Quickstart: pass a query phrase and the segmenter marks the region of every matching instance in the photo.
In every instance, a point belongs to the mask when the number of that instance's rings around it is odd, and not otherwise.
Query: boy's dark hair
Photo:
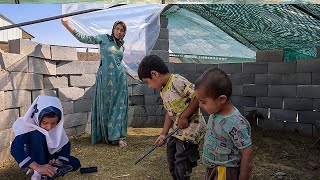
[[[220,69],[216,68],[213,68],[206,70],[197,80],[195,84],[195,89],[199,89],[201,87],[205,87],[206,91],[206,96],[211,97],[215,99],[222,95],[224,95],[227,97],[228,101],[232,94],[232,83],[229,77],[225,72]]]
[[[139,66],[138,71],[138,75],[140,80],[142,80],[144,78],[150,78],[151,80],[151,71],[156,71],[160,73],[161,74],[165,74],[169,73],[168,67],[160,57],[156,55],[148,55],[143,58]]]
[[[51,118],[58,117],[59,119],[59,117],[55,112],[51,112],[46,114],[45,113],[42,117],[42,120],[45,116],[47,118]]]

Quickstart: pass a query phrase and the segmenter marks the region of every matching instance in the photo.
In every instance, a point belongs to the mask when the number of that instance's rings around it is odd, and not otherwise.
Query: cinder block
[[[306,124],[295,122],[286,122],[285,125],[284,129],[287,131],[290,131],[299,133],[305,135],[312,136],[312,125],[310,124]]]
[[[156,116],[165,116],[167,111],[166,110],[163,105],[158,105],[156,111]]]
[[[0,54],[0,69],[2,69],[13,72],[28,72],[28,63],[27,56],[25,55],[9,53],[3,53],[5,52],[1,53]]]
[[[29,40],[21,39],[16,39],[14,40],[10,40],[9,43],[9,53],[13,53],[26,55],[36,57],[48,59],[51,59],[51,54],[50,45],[43,44],[35,42]]]
[[[250,84],[254,84],[255,82],[255,74],[246,74],[237,73],[233,74],[230,74],[230,78],[233,85],[237,85]]]
[[[249,62],[247,63],[243,63],[243,73],[250,73],[263,74],[268,72],[268,64],[266,63],[259,63],[253,62]]]
[[[132,95],[134,96],[129,96],[129,105],[131,106],[140,105],[144,105],[145,101],[144,103],[145,99],[144,101],[144,96],[142,95]]]
[[[76,128],[76,135],[79,136],[85,133],[86,128],[86,124],[78,126],[74,127]]]
[[[132,93],[132,85],[128,85],[128,95],[130,96],[134,95]]]
[[[159,39],[169,39],[169,30],[166,28],[160,28]]]
[[[155,94],[151,95],[144,95],[144,104],[147,105],[160,105],[162,104],[162,100],[159,94]]]
[[[31,93],[30,91],[22,90],[18,90],[14,91],[6,91],[5,94],[5,101],[4,99],[5,104],[5,106],[4,104],[5,109],[14,108],[25,106],[30,106],[31,104]]]
[[[207,70],[213,68],[218,68],[218,64],[196,64],[196,73],[201,74],[202,74]]]
[[[320,73],[312,73],[312,85],[320,85]]]
[[[164,126],[165,118],[164,116],[156,116],[157,119],[156,128],[162,128]]]
[[[320,60],[305,60],[301,61],[297,61],[297,72],[315,72],[313,73],[319,72],[320,66]]]
[[[237,96],[242,96],[243,94],[243,86],[241,85],[232,85],[232,95]]]
[[[5,101],[4,103],[5,99],[5,92],[4,91],[0,91],[0,111],[4,110],[5,106],[4,108]]]
[[[169,40],[167,39],[157,39],[157,40],[153,48],[153,50],[164,50],[168,51],[169,49]]]
[[[134,114],[134,106],[129,106],[128,109],[128,118],[133,118]]]
[[[280,120],[270,119],[266,119],[264,120],[258,121],[258,126],[262,127],[264,129],[281,130],[285,129],[284,128],[285,123],[284,122]]]
[[[283,98],[279,97],[257,97],[257,107],[263,108],[267,108],[282,109],[283,102]]]
[[[297,115],[297,111],[288,110],[278,109],[270,109],[270,118],[273,119],[277,120],[286,121],[296,122],[297,118],[296,120]]]
[[[166,28],[168,25],[168,18],[167,18],[164,16],[160,16],[160,22],[161,28]]]
[[[164,63],[166,64],[168,68],[170,73],[174,73],[175,72],[174,69],[174,64],[176,63],[172,63],[166,62]]]
[[[1,147],[0,150],[0,163],[2,163],[6,160],[7,160],[12,157],[10,152],[11,148],[10,147],[4,148]]]
[[[76,113],[74,111],[74,106],[73,101],[69,101],[67,102],[61,102],[61,103],[63,110],[64,115]]]
[[[128,85],[134,85],[142,83],[143,82],[141,82],[138,80],[132,78],[128,76],[127,77],[128,81]]]
[[[91,126],[92,128],[91,123],[92,112],[88,112],[88,119],[87,120],[85,132],[90,133],[91,133]]]
[[[160,57],[163,61],[168,62],[169,60],[169,52],[165,50],[152,50],[150,54],[151,55],[156,55]]]
[[[77,52],[75,48],[69,47],[55,46],[51,45],[52,60],[61,61],[74,61],[78,60]]]
[[[80,76],[78,76],[70,75],[70,86],[75,87],[89,87],[94,85],[96,80],[96,75],[94,74],[84,74]]]
[[[268,96],[268,86],[266,85],[243,85],[243,95],[246,96]]]
[[[313,126],[313,137],[316,138],[320,137],[320,131],[314,124]]]
[[[10,82],[9,74],[8,72],[4,70],[0,70],[0,91],[9,90],[13,90],[13,88],[12,83],[8,83]]]
[[[320,99],[313,99],[313,110],[320,111]]]
[[[71,128],[65,128],[65,131],[68,137],[71,137],[76,135],[77,134],[76,129],[75,127]]]
[[[53,89],[42,89],[44,90],[40,90],[32,91],[32,101],[33,101],[40,95],[45,95],[50,96],[57,97],[57,91]]]
[[[257,50],[256,53],[256,62],[282,62],[284,59],[284,51],[282,50]]]
[[[311,85],[311,73],[297,73],[293,74],[282,74],[282,84],[285,85],[285,84],[292,85]]]
[[[298,85],[297,90],[297,95],[298,97],[309,98],[320,98],[320,85]]]
[[[148,117],[134,117],[131,123],[131,127],[136,128],[141,128],[145,127],[145,123],[146,123]]]
[[[157,121],[156,116],[148,116],[147,121],[146,119],[145,126],[143,127],[154,128],[155,128],[157,123]]]
[[[258,85],[281,85],[282,83],[282,78],[281,74],[256,74],[255,77],[255,84]]]
[[[0,148],[1,146],[0,150],[1,150],[10,146],[11,141],[14,139],[14,134],[12,130],[12,128],[8,129],[6,129],[2,131],[0,131]]]
[[[284,109],[293,110],[301,110],[308,111],[308,110],[312,111],[313,109],[313,103],[312,99],[304,98],[285,98],[283,99],[284,103]]]
[[[147,95],[154,94],[154,90],[150,88],[149,88],[147,84],[140,84],[136,85],[133,85],[132,87],[133,95]]]
[[[147,116],[156,116],[156,113],[157,105],[150,105],[148,106],[149,105],[145,106],[146,110]]]
[[[84,89],[75,87],[69,87],[67,88],[59,88],[59,98],[62,102],[63,101],[78,100],[79,99],[82,97],[83,97],[84,93]]]
[[[239,106],[254,107],[256,106],[256,97],[251,97],[237,96],[233,96],[232,95],[231,100],[235,106]]]
[[[268,118],[269,114],[269,110],[268,108],[264,108],[250,107],[244,107],[244,113],[243,113],[246,118],[249,119],[250,113],[251,112],[255,110],[256,111],[262,115],[264,120],[267,120],[269,117]]]
[[[41,74],[52,75],[56,75],[56,62],[49,60],[42,59],[40,58],[32,57],[28,57],[29,67],[29,72],[34,73]]]
[[[315,111],[299,111],[298,114],[298,122],[302,123],[306,123],[315,124],[316,120],[320,120],[320,112],[318,111],[319,112]]]
[[[134,115],[133,113],[134,118],[137,117],[146,117],[147,115],[146,109],[145,106],[134,106]]]
[[[9,77],[9,82],[7,83],[7,87],[10,86],[12,86],[7,89],[22,90],[33,90],[42,89],[44,88],[43,81],[43,76],[38,74],[28,73],[10,72]]]
[[[82,62],[83,64],[83,73],[86,74],[96,74],[100,66],[100,61],[84,61]]]
[[[85,88],[85,93],[83,97],[85,99],[93,99],[94,95],[94,92],[95,86],[93,86],[91,87]]]
[[[64,117],[64,128],[68,128],[75,127],[81,125],[83,125],[87,123],[87,113],[76,113],[72,114],[66,115]]]
[[[235,73],[242,73],[242,63],[229,63],[224,64],[219,64],[218,67],[226,73],[228,74]]]
[[[99,61],[99,65],[100,64],[101,54],[100,53],[88,52],[87,53],[87,61]]]
[[[297,86],[293,85],[270,85],[269,88],[268,92],[270,97],[296,97],[297,93]]]
[[[18,119],[19,115],[19,110],[17,109],[7,109],[9,110],[0,111],[0,132],[7,129],[11,128],[14,122]]]
[[[53,88],[63,88],[68,87],[68,78],[65,76],[44,76],[43,81],[44,79],[44,88],[48,89]]]
[[[174,73],[179,74],[192,74],[196,73],[196,64],[192,63],[175,63],[174,66]]]
[[[24,116],[27,112],[29,110],[30,106],[23,106],[19,107],[19,117],[20,117]]]
[[[297,64],[295,60],[294,62],[269,62],[268,65],[268,73],[272,74],[273,73],[296,73],[296,68]]]
[[[57,75],[72,74],[83,74],[84,70],[83,65],[83,61],[74,61],[72,62],[61,62],[58,64],[57,65],[56,73]]]
[[[74,109],[75,113],[86,112],[87,112],[91,111],[92,105],[92,101],[93,103],[92,99],[82,99],[74,101]]]
[[[77,52],[77,56],[79,61],[87,61],[88,60],[88,56],[87,52]]]

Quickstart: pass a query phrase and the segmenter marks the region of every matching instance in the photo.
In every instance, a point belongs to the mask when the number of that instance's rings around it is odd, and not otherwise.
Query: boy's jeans
[[[197,162],[200,158],[199,153],[199,149],[198,151],[199,146],[198,144],[194,144],[190,142],[182,141],[174,137],[170,137],[167,143],[167,158],[170,172],[174,180],[189,180],[192,172],[192,168],[197,166]]]

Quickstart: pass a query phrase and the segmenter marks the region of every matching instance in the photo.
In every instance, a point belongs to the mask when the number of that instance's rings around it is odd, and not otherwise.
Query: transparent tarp
[[[36,3],[40,4],[51,3],[59,4],[64,3],[85,3],[106,4],[117,4],[121,3],[128,4],[162,4],[160,3],[167,4],[172,4],[191,3],[189,4],[199,3],[203,4],[204,3],[215,3],[222,4],[220,3],[235,4],[273,4],[286,3],[290,4],[313,3],[315,4],[320,2],[319,0],[0,0],[0,3],[8,4],[27,4]]]
[[[104,10],[94,12],[82,15],[74,16],[69,19],[74,28],[82,33],[89,35],[106,34],[111,34],[113,23],[118,20],[121,20],[125,22],[127,26],[127,33],[124,39],[125,42],[124,47],[125,49],[122,64],[130,75],[135,78],[138,78],[137,73],[138,66],[143,57],[149,54],[153,48],[159,35],[160,29],[160,15],[165,6],[160,4],[156,5],[124,5],[111,8],[107,8],[111,5],[87,4],[67,4],[62,6],[62,14],[93,8],[104,8]]]

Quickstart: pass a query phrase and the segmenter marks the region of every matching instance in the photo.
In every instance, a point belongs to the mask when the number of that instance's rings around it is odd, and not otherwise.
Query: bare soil
[[[165,151],[165,147],[158,148],[137,165],[134,165],[135,160],[144,154],[147,150],[153,146],[153,143],[161,129],[157,128],[128,128],[128,147],[122,148],[114,145],[104,144],[91,145],[89,135],[85,135],[71,139],[72,147],[72,154],[80,159],[83,167],[98,166],[98,172],[90,174],[80,174],[79,170],[68,174],[60,179],[76,180],[95,179],[100,179],[147,180],[156,179],[171,180],[166,161]],[[263,180],[276,179],[280,178],[290,180],[320,180],[320,146],[319,144],[310,150],[307,149],[314,143],[315,139],[292,133],[273,131],[264,131],[260,129],[253,129],[254,167],[252,179]],[[17,180],[24,179],[30,179],[30,176],[25,175],[26,170],[20,170],[16,162],[11,158],[0,164],[0,180],[11,179]],[[202,179],[205,168],[199,160],[199,165],[193,170],[192,179]],[[284,172],[287,176],[274,176],[278,172]]]

